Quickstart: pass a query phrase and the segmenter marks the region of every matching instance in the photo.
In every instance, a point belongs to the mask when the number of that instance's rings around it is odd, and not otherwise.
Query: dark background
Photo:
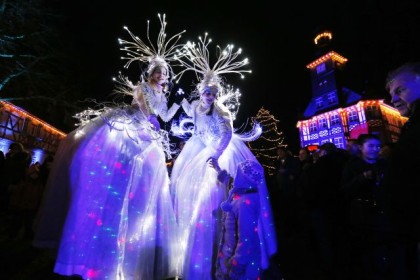
[[[169,37],[185,29],[182,41],[193,40],[207,32],[214,42],[210,46],[233,44],[243,49],[243,57],[248,57],[253,73],[242,80],[235,75],[226,75],[228,82],[241,89],[242,94],[240,111],[234,125],[238,127],[256,114],[261,107],[269,110],[279,121],[279,127],[284,133],[286,143],[296,152],[299,147],[299,139],[296,125],[311,98],[310,75],[306,65],[314,60],[315,47],[313,41],[315,33],[325,28],[333,32],[334,50],[349,59],[346,70],[349,76],[349,88],[368,97],[389,99],[383,87],[386,73],[403,62],[420,59],[420,1],[284,1],[125,1],[74,0],[70,1],[53,1],[57,13],[65,19],[59,28],[61,39],[73,60],[72,70],[78,83],[83,84],[84,96],[100,100],[107,99],[114,86],[112,79],[121,70],[135,78],[140,72],[139,66],[134,64],[127,70],[122,69],[126,61],[119,59],[123,54],[117,42],[118,38],[130,39],[123,26],[127,26],[135,34],[145,40],[147,21],[149,19],[153,44],[160,27],[157,13],[166,14],[168,25],[166,30]],[[182,81],[182,86],[188,93],[193,81],[185,77]]]

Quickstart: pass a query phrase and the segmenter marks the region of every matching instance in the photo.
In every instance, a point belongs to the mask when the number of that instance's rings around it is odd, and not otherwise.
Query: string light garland
[[[287,144],[285,144],[285,138],[283,132],[279,131],[278,126],[279,120],[274,117],[269,111],[261,107],[258,112],[256,116],[251,118],[252,123],[258,122],[263,128],[263,132],[259,139],[253,142],[248,142],[247,144],[251,151],[252,151],[263,166],[269,176],[273,176],[275,169],[275,163],[278,157],[276,151],[278,147],[287,147]]]

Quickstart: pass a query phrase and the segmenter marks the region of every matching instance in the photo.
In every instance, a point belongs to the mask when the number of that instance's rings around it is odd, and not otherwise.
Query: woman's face
[[[156,82],[157,84],[161,85],[167,82],[168,78],[168,73],[166,68],[164,67],[156,67],[152,74],[152,81]]]
[[[201,95],[201,99],[204,103],[205,104],[209,106],[213,104],[216,98],[217,93],[217,89],[214,87],[206,87]]]

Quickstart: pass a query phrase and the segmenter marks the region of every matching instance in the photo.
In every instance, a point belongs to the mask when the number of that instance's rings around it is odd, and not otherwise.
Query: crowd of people
[[[41,203],[42,198],[46,182],[53,159],[53,155],[48,155],[44,158],[42,163],[38,162],[32,162],[32,156],[20,142],[14,142],[9,145],[9,150],[2,157],[0,167],[0,214],[5,224],[2,228],[2,237],[5,241],[18,240],[24,238],[33,238],[34,232],[33,225],[35,217]]]
[[[304,242],[312,262],[311,280],[386,279],[419,280],[420,222],[419,165],[420,149],[417,143],[420,136],[420,63],[408,63],[389,73],[386,83],[393,105],[403,115],[409,117],[396,143],[384,143],[378,135],[373,133],[360,134],[357,139],[348,139],[345,150],[329,142],[321,144],[316,152],[301,148],[297,157],[284,145],[277,148],[276,173],[272,176],[265,175],[264,168],[245,142],[260,138],[261,128],[257,122],[250,132],[239,135],[233,125],[233,112],[227,101],[237,97],[238,91],[226,83],[226,75],[247,73],[247,60],[237,61],[240,51],[234,53],[232,45],[220,50],[213,64],[210,59],[207,35],[195,43],[177,44],[182,32],[170,38],[165,34],[166,18],[159,15],[161,26],[156,46],[147,44],[127,29],[132,41],[120,40],[128,60],[125,67],[136,61],[146,65],[137,84],[120,75],[116,92],[131,96],[132,103],[101,104],[100,108],[79,113],[80,125],[62,140],[54,157],[49,156],[43,164],[31,164],[31,155],[18,143],[13,142],[1,165],[1,210],[10,215],[9,238],[17,237],[20,231],[33,239],[33,247],[55,249],[55,273],[67,276],[76,275],[84,279],[248,279],[288,279],[287,271],[281,271],[288,257],[286,248],[291,236]],[[188,94],[171,92],[172,80],[182,77],[185,71],[193,71],[197,78],[194,89]],[[178,149],[173,147],[169,134],[183,138]],[[271,270],[274,261],[281,268],[268,276],[265,272]],[[171,131],[163,130],[161,124],[172,121]],[[184,113],[178,122],[172,120],[182,108]],[[181,68],[177,75],[173,68],[175,64]]]
[[[420,149],[417,142],[420,136],[419,113],[418,105],[420,101],[420,63],[407,63],[390,72],[386,82],[386,88],[390,94],[392,103],[402,115],[409,118],[408,122],[404,125],[398,140],[393,143],[384,142],[376,133],[360,134],[357,139],[348,139],[346,149],[340,148],[331,142],[324,143],[315,151],[310,152],[303,147],[295,157],[285,146],[277,149],[278,158],[276,172],[270,179],[270,190],[278,233],[280,265],[287,262],[288,252],[282,250],[292,238],[297,238],[309,248],[307,252],[311,257],[313,279],[420,279],[420,262],[419,223],[420,219],[419,196],[420,179],[418,175],[420,170],[419,162],[415,160],[420,154]]]

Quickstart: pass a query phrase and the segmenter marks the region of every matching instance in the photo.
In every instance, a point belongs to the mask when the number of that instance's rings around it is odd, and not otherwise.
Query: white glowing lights
[[[201,83],[221,83],[221,79],[220,75],[231,73],[239,74],[243,79],[244,75],[241,73],[252,73],[251,70],[240,69],[249,63],[249,60],[246,58],[240,61],[236,61],[237,57],[243,52],[240,48],[234,53],[234,47],[231,43],[223,49],[219,46],[217,46],[217,55],[216,62],[211,66],[208,46],[212,41],[206,32],[203,39],[200,35],[198,43],[192,42],[187,42],[179,53],[179,62],[186,68],[178,74],[180,78],[185,71],[192,70],[196,72],[194,73],[202,75],[199,78]]]
[[[149,20],[147,23],[147,40],[149,45],[131,32],[125,25],[124,28],[129,34],[134,41],[129,41],[121,39],[118,39],[119,44],[125,46],[120,49],[125,51],[127,56],[121,58],[128,60],[124,67],[128,68],[131,63],[135,61],[139,61],[149,63],[148,69],[152,69],[157,65],[163,65],[167,68],[169,67],[168,62],[177,60],[179,56],[176,55],[177,49],[183,46],[177,43],[181,37],[181,34],[185,32],[185,30],[176,34],[168,39],[165,31],[167,23],[165,13],[162,17],[159,13],[158,16],[161,24],[161,28],[158,36],[156,45],[152,45],[149,33]]]
[[[336,61],[342,64],[348,61],[348,59],[344,57],[333,51],[332,51],[328,53],[319,58],[306,66],[308,69],[312,69],[317,66],[326,61],[331,59],[334,61]]]

